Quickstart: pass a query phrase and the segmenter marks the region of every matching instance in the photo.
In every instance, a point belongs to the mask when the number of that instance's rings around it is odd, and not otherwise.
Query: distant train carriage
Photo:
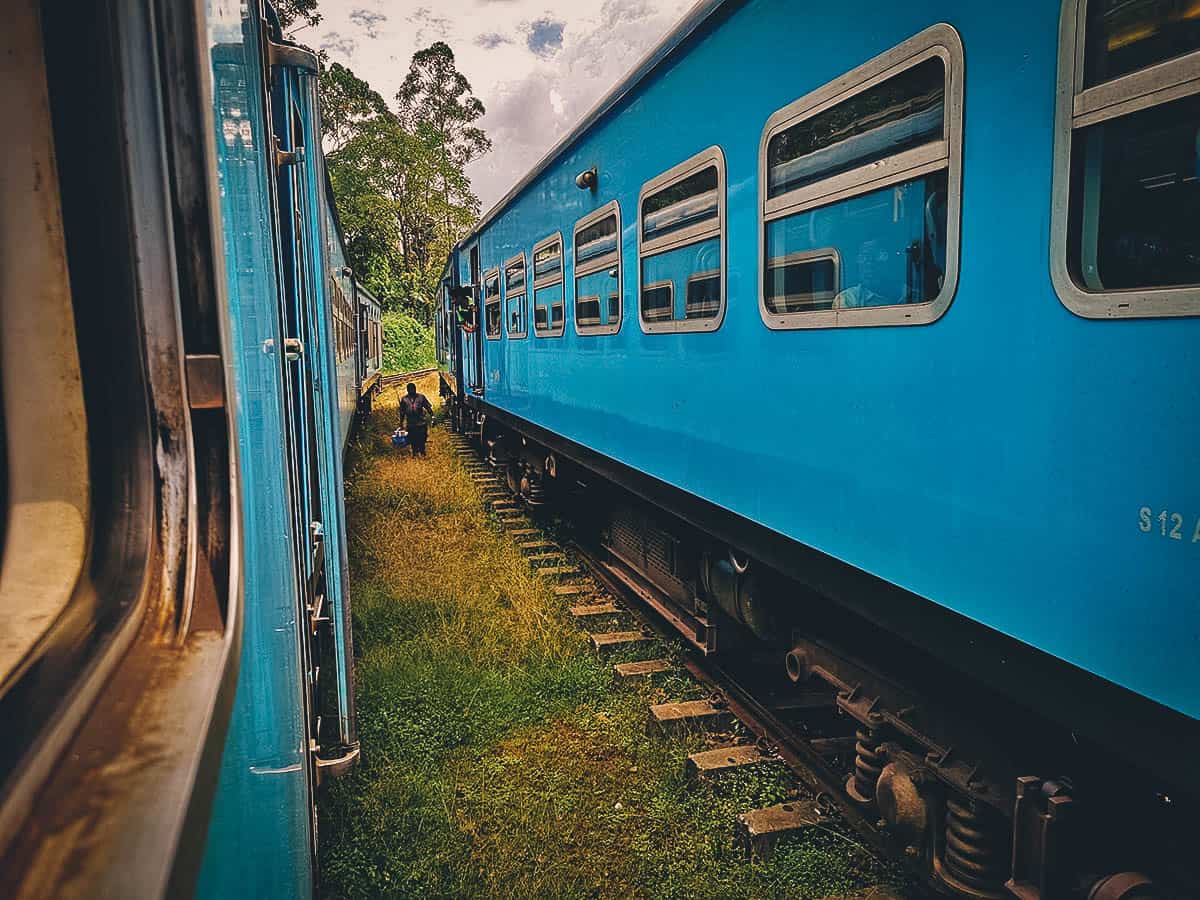
[[[356,345],[359,354],[358,379],[359,409],[364,414],[370,413],[373,400],[382,390],[383,338],[381,305],[365,286],[356,283],[358,334]]]
[[[709,0],[698,5],[452,252],[443,280],[441,360],[454,423],[475,435],[532,502],[587,481],[621,487],[595,493],[609,563],[665,608],[700,652],[738,652],[747,633],[777,651],[797,680],[836,687],[839,710],[861,725],[847,794],[869,807],[907,784],[916,807],[885,810],[940,887],[965,896],[1143,896],[1195,881],[1179,874],[1200,796],[1200,352],[1200,13],[1186,0],[829,5]]]
[[[319,783],[358,760],[342,486],[345,442],[362,392],[375,389],[381,357],[378,305],[355,285],[342,244],[322,158],[315,55],[283,40],[274,12],[262,3],[99,2],[66,7],[16,0],[0,30],[5,185],[0,273],[0,509],[0,720],[4,736],[0,799],[0,882],[12,896],[312,896],[316,871],[315,792]]]

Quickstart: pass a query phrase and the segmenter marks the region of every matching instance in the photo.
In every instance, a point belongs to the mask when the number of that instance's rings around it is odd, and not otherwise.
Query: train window
[[[500,339],[501,334],[501,325],[502,315],[500,291],[500,273],[497,267],[484,274],[484,298],[486,337],[492,340]]]
[[[620,215],[618,203],[613,201],[578,221],[574,231],[575,322],[577,334],[613,334],[619,329],[622,315],[620,289],[621,282]]]
[[[505,292],[505,301],[507,309],[507,330],[510,337],[521,338],[527,336],[527,317],[526,262],[524,252],[506,261],[504,269]]]
[[[644,322],[650,322],[669,321],[672,317],[673,313],[674,283],[668,280],[646,284],[641,291],[641,314]]]
[[[713,331],[720,325],[724,310],[724,282],[723,278],[725,169],[722,151],[715,145],[643,185],[639,202],[639,312],[644,332]]]
[[[1059,79],[1051,234],[1051,274],[1060,300],[1080,316],[1096,318],[1200,315],[1200,234],[1194,225],[1200,216],[1200,13],[1195,3],[1165,0],[1124,3],[1066,0],[1060,23]]]
[[[840,280],[840,255],[835,248],[821,248],[809,251],[780,255],[768,259],[766,274],[766,292],[770,300],[772,312],[791,313],[830,308],[837,293]]]
[[[939,23],[775,113],[767,122],[760,147],[760,195],[763,235],[760,262],[760,313],[769,328],[785,328],[917,324],[935,322],[948,308],[957,284],[961,162],[963,51],[959,36],[951,26]]]
[[[541,240],[533,249],[533,302],[535,335],[543,337],[560,336],[564,329],[564,313],[562,247],[562,239],[559,233]]]

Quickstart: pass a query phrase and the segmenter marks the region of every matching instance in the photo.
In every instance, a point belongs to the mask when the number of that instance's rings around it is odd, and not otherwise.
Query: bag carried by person
[[[401,448],[407,446],[408,442],[408,433],[402,428],[398,428],[392,433],[391,440],[394,448]]]

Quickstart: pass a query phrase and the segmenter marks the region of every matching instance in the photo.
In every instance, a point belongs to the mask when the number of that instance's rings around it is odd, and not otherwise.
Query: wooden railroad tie
[[[691,729],[710,731],[724,731],[730,729],[737,720],[725,704],[715,704],[709,699],[698,700],[671,702],[653,705],[650,709],[649,732],[669,736]]]
[[[572,606],[569,611],[571,615],[578,618],[624,613],[622,609],[610,601],[593,603]]]
[[[824,818],[816,802],[811,800],[795,800],[740,814],[737,818],[735,828],[746,855],[763,859],[769,858],[778,840],[782,837],[820,826]]]
[[[740,745],[713,749],[689,754],[685,764],[685,773],[688,778],[695,781],[709,780],[723,774],[746,766],[759,765],[773,761],[773,757],[762,752],[755,744]]]
[[[649,644],[653,639],[638,629],[637,631],[622,631],[589,634],[589,642],[593,650],[603,656],[617,650]]]
[[[532,563],[536,563],[553,561],[566,562],[566,556],[560,551],[547,552],[528,554],[525,558]]]
[[[614,666],[614,674],[617,679],[623,682],[631,682],[636,680],[653,678],[653,676],[676,671],[676,666],[671,660],[663,658],[648,660],[619,663]]]
[[[563,597],[575,597],[592,593],[594,589],[591,585],[579,584],[563,584],[554,586],[553,591],[556,596]]]
[[[579,567],[571,565],[563,566],[550,566],[540,567],[535,570],[536,574],[540,577],[555,578],[562,578],[578,576],[583,574]]]

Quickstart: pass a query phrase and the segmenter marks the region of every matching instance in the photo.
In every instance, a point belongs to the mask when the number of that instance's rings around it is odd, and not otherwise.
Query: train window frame
[[[483,273],[480,288],[480,292],[482,296],[481,311],[483,315],[483,329],[486,341],[500,341],[504,332],[504,297],[502,271],[500,266],[494,266]],[[494,302],[500,306],[499,326],[494,334],[490,329],[487,307]],[[490,279],[494,274],[497,280],[497,289],[494,300],[489,300],[487,293],[487,286]]]
[[[576,221],[573,229],[572,252],[572,318],[576,335],[581,336],[611,335],[618,332],[623,322],[625,309],[623,294],[623,256],[622,252],[623,234],[619,201],[615,199],[606,203]],[[612,266],[614,261],[617,272],[618,317],[615,323],[592,325],[580,325],[578,319],[578,305],[577,282],[579,278]],[[610,216],[616,216],[616,246],[614,251],[596,260],[591,260],[580,266],[577,261],[579,232]],[[565,311],[565,283],[564,279],[564,315]],[[609,298],[596,298],[600,301]]]
[[[675,295],[674,280],[660,280],[644,285],[639,285],[639,317],[644,320],[644,313],[641,300],[643,291],[659,290],[663,288],[667,289],[669,296],[669,303],[667,308],[673,311]],[[658,324],[658,320],[651,320],[649,324]],[[668,323],[672,320],[666,320]]]
[[[1092,290],[1080,285],[1070,267],[1070,223],[1072,199],[1072,163],[1076,131],[1200,94],[1200,50],[1177,56],[1085,88],[1085,61],[1088,0],[1064,0],[1060,14],[1050,240],[1051,279],[1060,302],[1076,316],[1092,319],[1195,317],[1200,314],[1200,285]]]
[[[503,291],[504,329],[509,339],[523,339],[528,336],[529,302],[529,273],[525,253],[523,251],[506,260],[501,268],[501,277],[504,284]],[[518,263],[522,266],[524,274],[523,285],[521,289],[510,294],[507,283],[509,267]],[[520,299],[524,301],[520,316],[522,329],[519,331],[512,330],[509,314],[509,303],[515,299]]]
[[[833,300],[839,291],[841,283],[841,251],[835,247],[819,247],[787,254],[780,258],[784,264],[800,264],[828,260],[833,263],[836,287],[828,299]],[[772,267],[766,265],[764,260],[764,276]],[[772,315],[789,315],[793,313],[777,314],[772,312]]]
[[[758,157],[759,174],[757,288],[759,312],[765,326],[773,330],[932,324],[945,315],[957,291],[960,268],[965,57],[961,37],[953,26],[943,22],[935,24],[771,114],[761,135]],[[942,287],[933,300],[891,305],[775,313],[768,310],[765,293],[767,227],[771,222],[943,171],[947,173],[946,261]],[[901,74],[935,57],[942,59],[945,75],[943,140],[903,151],[845,172],[836,173],[773,198],[768,197],[768,149],[772,137]]]
[[[724,320],[727,304],[727,183],[724,153],[719,145],[712,145],[643,184],[639,193],[637,211],[637,232],[638,248],[637,263],[638,283],[637,300],[639,323],[643,332],[648,334],[661,333],[712,332],[720,328]],[[709,240],[719,236],[720,246],[719,273],[721,277],[719,308],[715,317],[690,319],[673,319],[674,287],[672,291],[672,318],[662,321],[646,320],[642,313],[643,261],[648,258]],[[717,215],[715,223],[704,222],[684,228],[677,234],[645,239],[643,210],[646,199],[710,167],[715,167],[717,172]],[[696,273],[690,273],[689,282]]]
[[[533,273],[532,301],[530,305],[530,313],[534,322],[534,335],[538,338],[561,337],[565,332],[566,285],[565,276],[565,248],[561,231],[557,231],[534,243],[531,254],[531,266]],[[562,321],[558,327],[538,328],[536,322],[537,290],[551,288],[558,285],[562,285],[562,297],[560,301],[563,312]],[[538,252],[556,243],[559,247],[560,266],[557,273],[542,277],[540,282],[536,273],[536,260]],[[548,316],[548,322],[552,321],[552,317]],[[547,303],[548,310],[552,307]]]

